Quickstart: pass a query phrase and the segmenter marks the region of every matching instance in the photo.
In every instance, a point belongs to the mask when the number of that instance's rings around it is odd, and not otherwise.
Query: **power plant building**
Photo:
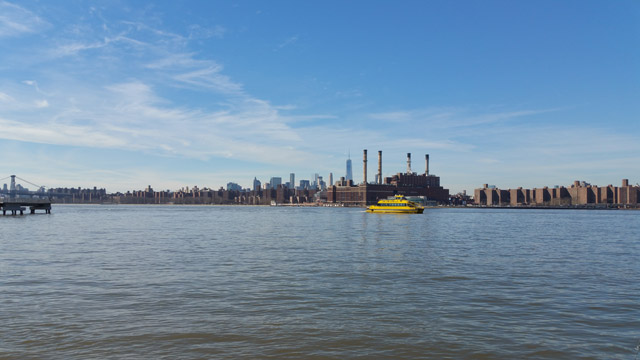
[[[353,182],[346,178],[342,178],[337,182],[328,187],[327,192],[327,203],[338,203],[353,206],[364,206],[377,203],[379,199],[383,199],[398,194],[414,197],[423,197],[427,200],[435,201],[439,203],[447,203],[449,200],[449,190],[440,186],[440,177],[429,174],[429,156],[425,155],[425,173],[419,174],[411,171],[411,153],[407,154],[407,173],[399,173],[390,177],[382,178],[382,151],[378,151],[378,171],[376,175],[375,183],[367,183],[367,150],[363,150],[363,183],[355,186]]]

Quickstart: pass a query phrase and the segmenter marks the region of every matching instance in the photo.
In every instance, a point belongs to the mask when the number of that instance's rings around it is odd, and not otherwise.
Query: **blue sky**
[[[375,176],[377,150],[383,150],[383,172],[385,176],[406,170],[405,153],[412,152],[414,171],[424,172],[424,154],[430,154],[430,169],[450,191],[472,190],[487,182],[503,188],[566,185],[577,179],[600,185],[619,184],[623,177],[640,183],[640,1],[328,1],[316,2],[294,1],[34,1],[0,2],[0,178],[13,174],[47,187],[104,187],[113,192],[151,187],[174,190],[186,186],[219,188],[231,180],[249,188],[254,176],[263,181],[275,176],[309,179],[314,174],[344,176],[346,155],[351,151],[355,181],[362,181],[362,149],[369,149],[369,180]]]

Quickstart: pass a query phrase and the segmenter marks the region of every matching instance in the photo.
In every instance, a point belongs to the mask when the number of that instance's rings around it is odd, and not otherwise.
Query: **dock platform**
[[[51,214],[51,200],[47,199],[19,198],[11,198],[7,199],[0,198],[0,208],[2,211],[2,215],[7,215],[7,211],[11,213],[11,215],[16,215],[18,214],[23,215],[27,207],[29,208],[31,214],[35,214],[36,210],[43,210],[47,214]]]

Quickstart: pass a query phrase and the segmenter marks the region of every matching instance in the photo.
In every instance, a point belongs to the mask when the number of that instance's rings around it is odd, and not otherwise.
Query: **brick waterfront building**
[[[519,188],[506,190],[490,187],[486,184],[474,191],[474,200],[476,204],[490,206],[573,206],[577,205],[584,206],[588,205],[606,207],[630,206],[637,207],[640,196],[640,186],[631,186],[628,179],[623,179],[620,187],[609,185],[605,187],[600,187],[577,181],[570,187],[557,187],[551,188],[547,187],[530,189]]]

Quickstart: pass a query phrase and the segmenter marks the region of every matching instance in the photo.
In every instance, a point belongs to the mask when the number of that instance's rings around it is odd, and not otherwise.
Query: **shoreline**
[[[104,206],[110,205],[119,206],[196,206],[211,207],[215,206],[226,207],[284,207],[293,208],[302,207],[306,208],[310,207],[325,208],[356,208],[365,209],[367,206],[354,206],[335,204],[319,204],[315,203],[293,204],[279,204],[275,205],[253,204],[186,204],[182,203],[138,204],[126,203],[126,204],[110,202],[100,203],[54,203],[51,205],[75,206],[79,205]],[[640,210],[640,207],[627,207],[621,206],[617,207],[597,206],[459,206],[444,205],[440,206],[426,206],[425,209],[465,209],[524,210],[528,209],[539,210]]]

